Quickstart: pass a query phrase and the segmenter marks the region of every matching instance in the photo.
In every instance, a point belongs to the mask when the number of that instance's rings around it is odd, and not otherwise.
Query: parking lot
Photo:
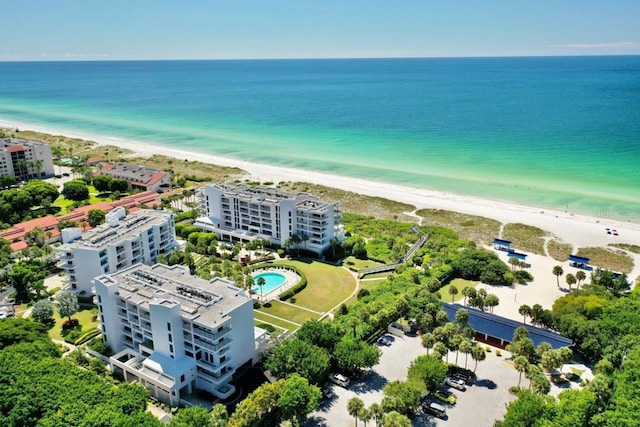
[[[379,364],[375,366],[360,379],[351,382],[347,389],[335,385],[331,386],[334,396],[326,401],[310,415],[307,426],[350,427],[355,424],[354,418],[347,413],[347,401],[355,396],[361,398],[367,407],[374,403],[380,403],[383,397],[383,388],[387,382],[397,380],[406,380],[406,373],[410,362],[427,351],[421,346],[420,338],[415,336],[398,336],[390,346],[380,346],[382,354]],[[507,391],[510,386],[517,385],[519,375],[509,364],[492,352],[487,354],[486,360],[478,363],[476,383],[464,392],[451,389],[458,398],[456,405],[452,406],[447,405],[447,416],[443,419],[419,413],[413,419],[413,426],[492,426],[495,419],[501,418],[506,411],[505,404],[516,398]],[[464,356],[460,355],[458,363],[464,366]],[[469,357],[469,368],[473,370],[474,362]],[[449,355],[449,361],[455,360],[455,353]]]

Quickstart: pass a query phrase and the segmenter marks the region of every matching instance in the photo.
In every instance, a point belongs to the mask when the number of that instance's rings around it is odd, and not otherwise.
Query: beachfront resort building
[[[79,228],[67,228],[62,230],[62,245],[57,248],[59,261],[58,266],[66,271],[70,287],[79,292],[91,293],[93,278],[106,273],[113,273],[138,263],[154,264],[158,255],[171,253],[176,244],[176,240],[173,213],[169,212],[144,209],[128,215],[124,208],[117,208],[107,214],[105,223],[83,233]]]
[[[115,178],[127,180],[133,189],[139,189],[143,191],[154,191],[160,193],[166,192],[172,190],[172,185],[171,174],[167,172],[143,166],[122,162],[115,162],[102,164],[95,173],[96,175],[105,174]]]
[[[49,145],[39,141],[30,141],[22,139],[8,138],[0,139],[0,175],[7,175],[14,176],[17,181],[25,181],[31,179],[48,177],[54,175],[54,168],[50,144]]]
[[[188,268],[179,265],[169,266],[157,264],[152,266],[138,265],[114,274],[102,275],[95,279],[96,297],[103,340],[115,353],[110,359],[111,368],[123,375],[126,381],[135,381],[147,387],[155,398],[172,405],[178,405],[184,396],[197,390],[205,390],[222,399],[230,397],[236,388],[230,383],[239,367],[253,365],[256,354],[254,338],[253,303],[242,290],[226,279],[215,278],[209,281],[190,275]]]
[[[341,223],[341,211],[337,202],[325,201],[314,195],[303,193],[292,194],[268,187],[250,187],[244,184],[232,185],[219,183],[208,185],[200,190],[201,207],[205,217],[198,218],[194,225],[208,231],[216,232],[222,240],[237,241],[250,241],[258,238],[267,239],[271,244],[283,246],[284,242],[296,235],[301,239],[300,247],[320,254],[331,245],[332,239],[344,240],[344,229]]]

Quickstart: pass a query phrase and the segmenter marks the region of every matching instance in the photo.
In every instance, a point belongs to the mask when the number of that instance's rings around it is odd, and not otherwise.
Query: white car
[[[329,380],[330,381],[344,388],[347,388],[350,382],[349,378],[341,374],[337,373],[331,373],[328,378]]]
[[[446,377],[444,381],[445,384],[456,389],[461,391],[465,391],[466,389],[465,383],[463,380],[458,378]]]

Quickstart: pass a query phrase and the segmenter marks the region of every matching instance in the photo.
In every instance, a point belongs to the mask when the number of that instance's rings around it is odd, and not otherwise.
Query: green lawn
[[[89,308],[83,308],[71,317],[78,320],[82,329],[82,333],[89,331],[89,330],[98,326],[98,322],[93,320],[92,319],[96,312]],[[49,331],[49,336],[53,339],[64,340],[61,334],[62,330],[62,325],[65,319],[67,318],[61,319],[56,309],[54,307],[54,316],[55,324]]]
[[[456,294],[454,298],[454,302],[462,301],[465,298],[462,294],[462,289],[468,286],[474,287],[478,285],[479,282],[462,279],[453,279],[450,283],[446,285],[438,291],[441,295],[441,300],[450,304],[451,300],[451,296],[449,293],[449,288],[454,287],[458,289],[458,294]]]
[[[73,208],[73,200],[67,200],[64,196],[60,195],[53,203],[52,205],[60,208],[60,213],[63,214],[70,212]],[[93,185],[88,186],[89,190],[89,204],[96,204],[105,201],[111,201],[111,199],[105,195],[102,197],[98,197],[101,193],[96,190]]]
[[[301,324],[312,319],[318,319],[321,315],[295,306],[295,305],[288,304],[275,300],[269,303],[268,306],[264,306],[256,310],[258,312],[264,313],[283,318],[295,323]]]
[[[309,308],[316,311],[323,312],[328,311],[349,297],[356,287],[356,280],[350,272],[343,268],[330,265],[315,261],[303,261],[288,260],[275,262],[275,264],[287,264],[295,266],[307,276],[307,287],[299,293],[295,295],[297,305]]]
[[[351,256],[344,260],[343,265],[348,268],[355,270],[359,270],[370,267],[378,266],[383,264],[379,262],[368,260],[361,260]]]
[[[268,323],[280,328],[285,329],[289,331],[293,331],[299,328],[299,325],[294,323],[279,319],[273,317],[260,312],[254,309],[254,319],[262,323]]]
[[[363,280],[360,281],[360,289],[366,289],[370,291],[374,289],[387,280],[386,278],[377,278],[379,279]],[[357,295],[355,295],[345,302],[346,306],[350,306],[356,302],[357,302]],[[369,279],[369,276],[366,277]]]

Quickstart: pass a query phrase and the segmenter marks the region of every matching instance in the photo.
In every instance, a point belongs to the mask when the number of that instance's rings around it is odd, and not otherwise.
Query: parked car
[[[347,388],[350,382],[350,380],[345,376],[341,374],[337,373],[331,373],[328,378],[331,382],[344,388]]]
[[[424,401],[421,405],[423,412],[431,414],[443,419],[446,415],[446,408],[442,405],[438,403],[430,401]]]
[[[394,338],[390,335],[384,335],[378,339],[377,342],[380,345],[389,346],[394,342]]]
[[[434,392],[434,396],[438,399],[442,401],[451,405],[454,405],[456,402],[456,397],[450,392],[446,390],[437,390]]]
[[[331,385],[327,384],[325,384],[321,389],[323,399],[330,400],[334,398],[335,397],[335,393],[332,390]]]
[[[445,377],[444,383],[449,386],[461,391],[465,391],[466,389],[465,382],[461,379],[453,377]]]
[[[466,385],[473,385],[473,377],[470,375],[464,372],[458,372],[450,375],[450,377],[462,380]]]

